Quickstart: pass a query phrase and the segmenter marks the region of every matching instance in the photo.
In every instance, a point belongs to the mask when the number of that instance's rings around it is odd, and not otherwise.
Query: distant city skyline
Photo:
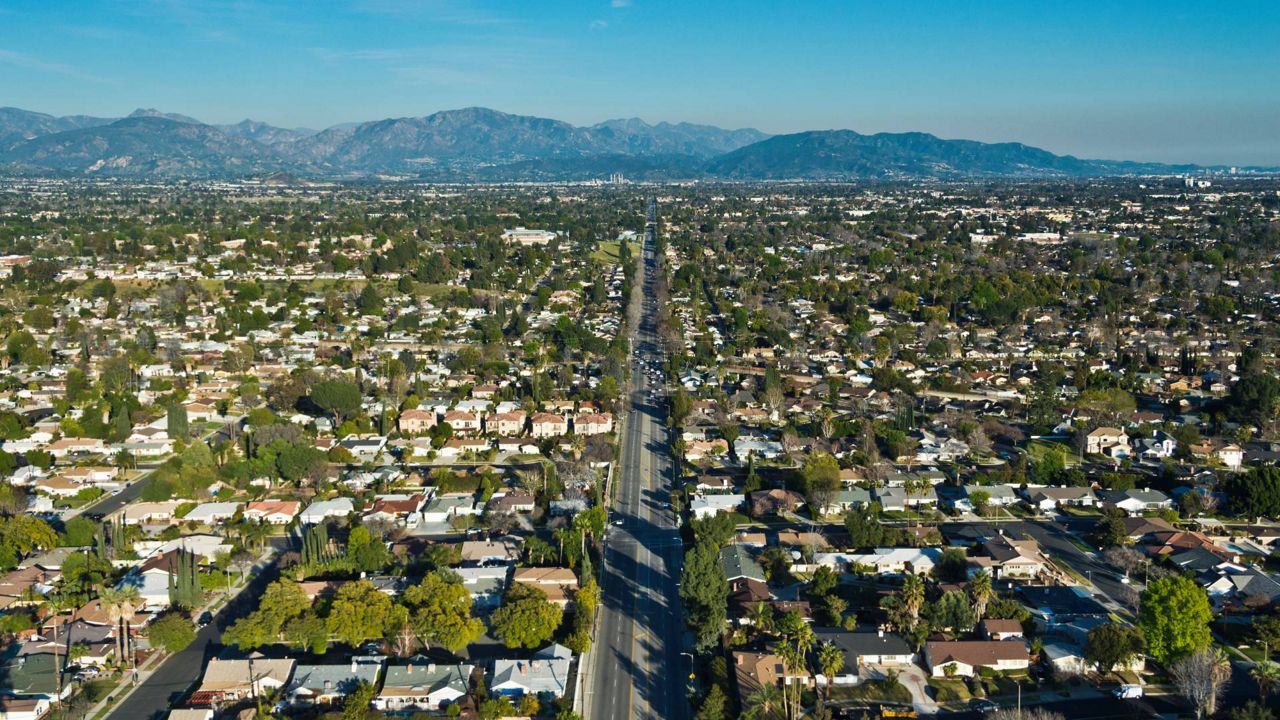
[[[845,127],[862,133],[924,131],[946,138],[1020,142],[1077,157],[1229,165],[1280,165],[1279,6],[1261,1],[1214,5],[1186,2],[984,3],[979,7],[918,3],[687,3],[654,0],[518,3],[392,0],[202,3],[156,0],[62,4],[15,0],[0,9],[0,104],[53,114],[123,115],[140,106],[189,115],[208,123],[232,123],[247,117],[285,127],[312,128],[476,106],[588,125],[614,118],[700,123],[781,133]]]

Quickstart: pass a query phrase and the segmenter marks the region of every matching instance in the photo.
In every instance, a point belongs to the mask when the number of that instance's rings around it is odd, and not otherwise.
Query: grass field
[[[1048,451],[1057,451],[1062,453],[1066,467],[1072,467],[1080,465],[1081,459],[1068,444],[1047,440],[1033,440],[1027,444],[1027,452],[1031,459],[1037,461],[1041,460]]]
[[[601,241],[598,245],[597,250],[592,253],[592,258],[598,261],[609,263],[617,263],[620,259],[620,241]]]

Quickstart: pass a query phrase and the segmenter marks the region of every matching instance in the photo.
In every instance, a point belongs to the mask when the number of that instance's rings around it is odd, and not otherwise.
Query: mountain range
[[[59,117],[13,108],[0,108],[0,172],[11,174],[145,178],[235,178],[282,172],[303,176],[338,178],[381,177],[457,182],[588,180],[620,172],[633,179],[850,180],[1076,177],[1190,172],[1197,166],[1084,160],[1020,144],[949,140],[918,132],[864,135],[850,130],[814,131],[772,136],[754,129],[725,130],[714,126],[622,119],[586,126],[474,107],[426,115],[341,125],[322,130],[282,128],[251,120],[229,125],[211,125],[183,115],[142,108],[123,118]]]

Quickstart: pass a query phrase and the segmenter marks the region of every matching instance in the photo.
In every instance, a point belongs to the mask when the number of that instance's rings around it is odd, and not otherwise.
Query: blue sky
[[[58,2],[9,0],[0,5],[0,104],[60,114],[122,115],[140,106],[187,114],[208,122],[233,122],[247,117],[287,126],[325,127],[336,123],[412,115],[474,105],[588,124],[617,117],[700,122],[778,132],[833,128],[870,132],[918,130],[985,141],[1014,140],[1084,157],[1280,166],[1280,2],[852,2],[697,2],[693,0],[620,0],[468,2],[461,0],[313,0],[309,2],[136,0]]]

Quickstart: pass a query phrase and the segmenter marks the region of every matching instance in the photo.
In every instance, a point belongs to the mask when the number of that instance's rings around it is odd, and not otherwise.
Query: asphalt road
[[[279,568],[275,561],[260,570],[254,569],[252,578],[236,597],[215,616],[214,621],[199,631],[195,641],[185,649],[163,661],[130,696],[112,709],[106,717],[110,720],[148,720],[165,717],[169,709],[181,701],[200,678],[209,659],[217,656],[222,649],[222,632],[237,619],[257,609],[258,600],[268,584],[279,576]],[[116,694],[124,692],[126,688],[120,688]]]
[[[603,602],[584,708],[589,719],[658,718],[679,720],[688,716],[684,677],[690,669],[682,655],[683,621],[678,592],[683,550],[669,501],[672,475],[664,406],[650,393],[663,391],[662,377],[651,378],[644,361],[653,359],[658,348],[654,328],[652,261],[654,226],[650,223],[638,261],[644,266],[643,303],[638,295],[631,309],[632,347],[639,352],[632,360],[632,386],[608,535],[605,542],[602,575]]]

